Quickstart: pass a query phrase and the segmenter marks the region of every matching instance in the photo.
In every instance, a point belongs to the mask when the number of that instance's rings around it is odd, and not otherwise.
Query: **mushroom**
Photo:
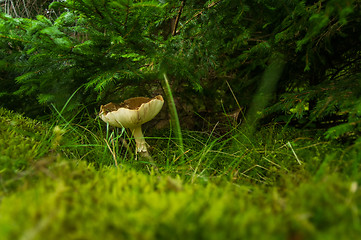
[[[105,105],[101,105],[99,115],[102,120],[112,126],[117,127],[122,127],[130,129],[134,137],[136,144],[136,152],[140,153],[144,156],[149,156],[147,149],[147,144],[145,140],[142,132],[141,125],[151,120],[158,114],[162,107],[164,102],[163,97],[159,95],[153,98],[139,97],[131,98],[119,104],[111,102]]]

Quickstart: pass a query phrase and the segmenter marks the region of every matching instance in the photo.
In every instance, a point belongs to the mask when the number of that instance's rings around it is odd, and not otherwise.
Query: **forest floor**
[[[357,145],[324,140],[322,134],[282,127],[276,124],[264,127],[251,136],[236,126],[221,134],[214,131],[210,133],[183,130],[183,153],[179,153],[179,144],[169,130],[158,131],[153,137],[147,139],[153,158],[152,162],[140,157],[136,160],[130,148],[118,144],[123,137],[127,139],[124,131],[111,132],[103,123],[81,125],[59,118],[44,124],[4,109],[0,109],[0,239],[142,239],[357,239],[361,233],[361,191],[359,186],[361,182],[360,164],[361,158]]]

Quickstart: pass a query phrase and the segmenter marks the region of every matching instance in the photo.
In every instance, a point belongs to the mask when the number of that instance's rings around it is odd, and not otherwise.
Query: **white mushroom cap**
[[[109,123],[111,126],[118,127],[130,128],[134,136],[136,142],[137,152],[142,153],[149,156],[147,150],[147,143],[146,143],[141,129],[141,125],[151,120],[158,114],[162,107],[164,102],[163,97],[159,95],[151,99],[143,97],[138,97],[129,99],[120,104],[114,103],[110,103],[101,106],[99,115],[101,119],[105,122]]]
[[[151,99],[143,97],[137,97],[126,100],[122,104],[117,104],[111,103],[101,106],[101,110],[99,116],[103,121],[108,123],[112,126],[117,127],[131,128],[135,128],[151,120],[158,114],[162,107],[164,102],[163,97],[159,95]]]

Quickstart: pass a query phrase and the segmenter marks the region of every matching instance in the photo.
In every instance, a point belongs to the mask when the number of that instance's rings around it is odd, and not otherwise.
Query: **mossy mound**
[[[216,178],[213,176],[191,177],[174,174],[177,170],[176,165],[172,174],[170,165],[165,175],[160,167],[159,171],[140,171],[129,165],[123,163],[118,166],[98,165],[91,161],[67,158],[59,152],[54,145],[59,143],[56,129],[14,113],[1,109],[0,122],[1,140],[0,185],[0,240],[23,239],[85,239],[89,240],[106,239],[272,239],[356,239],[361,233],[360,217],[361,209],[360,173],[347,171],[349,164],[339,164],[336,168],[332,167],[337,155],[315,156],[322,164],[317,167],[305,160],[303,164],[308,166],[283,171],[274,169],[275,181],[268,184],[257,182],[252,183],[239,179]],[[191,164],[184,163],[184,167],[191,168]]]

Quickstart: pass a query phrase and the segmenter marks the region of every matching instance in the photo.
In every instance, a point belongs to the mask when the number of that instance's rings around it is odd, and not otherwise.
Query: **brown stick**
[[[185,0],[183,0],[181,3],[181,5],[179,9],[178,16],[177,14],[176,20],[174,24],[172,35],[173,36],[175,36],[178,32],[177,33],[177,28],[181,14],[185,4]]]

